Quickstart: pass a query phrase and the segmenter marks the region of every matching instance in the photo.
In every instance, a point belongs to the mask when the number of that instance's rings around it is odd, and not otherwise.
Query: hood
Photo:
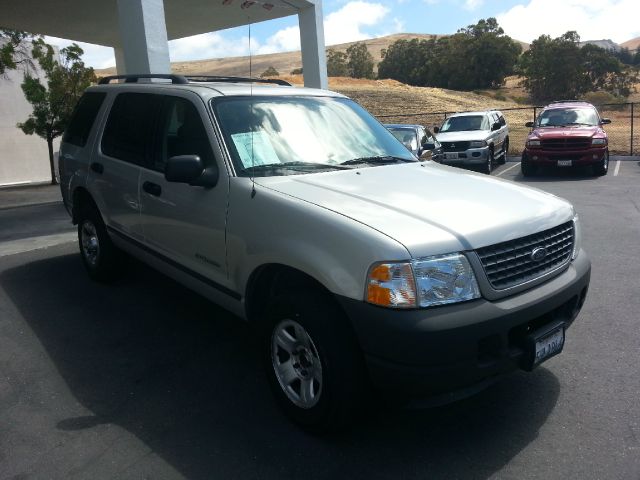
[[[529,134],[529,138],[552,139],[571,137],[581,137],[604,136],[606,135],[604,130],[598,126],[579,126],[574,127],[542,127],[536,128]]]
[[[487,139],[491,131],[483,130],[472,130],[470,131],[446,132],[437,134],[436,137],[439,142],[450,142],[473,141],[479,141]]]
[[[402,243],[414,258],[457,251],[474,249],[520,237],[554,227],[573,218],[573,207],[566,201],[547,193],[481,174],[477,174],[431,162],[409,163],[304,175],[255,178],[257,184],[336,212],[377,230]]]

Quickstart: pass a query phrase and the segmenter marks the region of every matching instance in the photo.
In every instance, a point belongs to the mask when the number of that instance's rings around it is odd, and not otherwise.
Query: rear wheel
[[[366,377],[361,354],[348,324],[339,310],[322,293],[293,292],[276,298],[269,304],[262,336],[264,362],[271,388],[280,406],[291,420],[307,430],[319,432],[339,429],[349,423],[361,408]]]
[[[501,164],[505,164],[506,162],[509,146],[509,138],[507,137],[504,142],[503,145],[502,153],[499,162]]]
[[[602,161],[597,164],[593,166],[592,165],[593,172],[595,176],[603,176],[607,174],[608,173],[609,161],[609,154],[608,150],[607,150],[604,155]]]
[[[87,205],[82,208],[79,216],[78,225],[78,239],[80,252],[83,263],[90,277],[95,280],[100,281],[109,281],[116,277],[120,267],[121,261],[121,252],[113,244],[106,230],[105,225],[99,212],[95,206],[91,205]]]

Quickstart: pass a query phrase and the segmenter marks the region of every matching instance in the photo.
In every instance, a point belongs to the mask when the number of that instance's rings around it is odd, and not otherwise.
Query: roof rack
[[[162,79],[171,80],[171,84],[187,84],[193,81],[198,82],[214,82],[237,83],[267,83],[285,86],[291,86],[291,83],[278,79],[253,78],[247,77],[217,76],[200,75],[188,76],[169,74],[128,74],[126,75],[115,75],[103,77],[99,81],[100,85],[111,83],[112,80],[125,80],[125,83],[136,83],[141,79]]]
[[[172,84],[187,84],[188,80],[183,76],[179,75],[167,74],[128,74],[126,75],[117,75],[107,76],[100,79],[99,84],[109,84],[113,80],[119,80],[124,79],[126,83],[137,83],[139,79],[170,79]]]
[[[269,83],[284,86],[292,86],[289,82],[279,79],[256,78],[248,77],[220,76],[198,75],[190,75],[185,77],[189,81],[214,82],[239,83]]]

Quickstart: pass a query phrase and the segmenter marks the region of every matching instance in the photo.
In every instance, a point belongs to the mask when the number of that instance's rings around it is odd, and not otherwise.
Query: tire
[[[102,282],[109,282],[117,277],[121,267],[121,252],[113,244],[106,230],[106,228],[98,209],[93,205],[86,205],[82,210],[79,216],[78,223],[78,242],[82,261],[90,277],[94,280]]]
[[[602,161],[597,164],[592,166],[593,174],[596,176],[604,176],[608,173],[609,163],[609,154],[608,150],[607,150],[604,155]]]
[[[536,167],[535,167],[523,156],[521,160],[521,171],[523,176],[525,177],[529,177],[533,176],[536,172]]]
[[[509,144],[509,138],[507,137],[504,142],[503,145],[502,154],[499,161],[499,164],[505,164],[506,162],[508,152]]]
[[[493,169],[493,166],[495,161],[494,152],[492,147],[490,147],[486,162],[482,171],[484,173],[490,176]]]
[[[296,292],[273,299],[267,309],[261,336],[263,360],[271,388],[279,405],[291,420],[306,430],[317,433],[340,430],[353,420],[362,407],[366,381],[363,358],[349,325],[341,311],[325,295],[318,293]]]

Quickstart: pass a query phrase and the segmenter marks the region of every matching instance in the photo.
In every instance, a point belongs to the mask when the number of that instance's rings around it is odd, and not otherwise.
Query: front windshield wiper
[[[263,171],[286,169],[331,169],[342,170],[347,168],[342,166],[322,163],[296,161],[291,162],[268,164],[264,164],[247,167],[241,170],[242,173],[253,173]]]
[[[385,164],[401,162],[416,162],[417,160],[393,156],[369,156],[367,157],[361,157],[345,161],[339,164],[342,165],[351,165],[367,163],[374,164]]]
[[[581,126],[594,126],[593,124],[581,122],[570,122],[565,125],[566,126],[574,125]]]

